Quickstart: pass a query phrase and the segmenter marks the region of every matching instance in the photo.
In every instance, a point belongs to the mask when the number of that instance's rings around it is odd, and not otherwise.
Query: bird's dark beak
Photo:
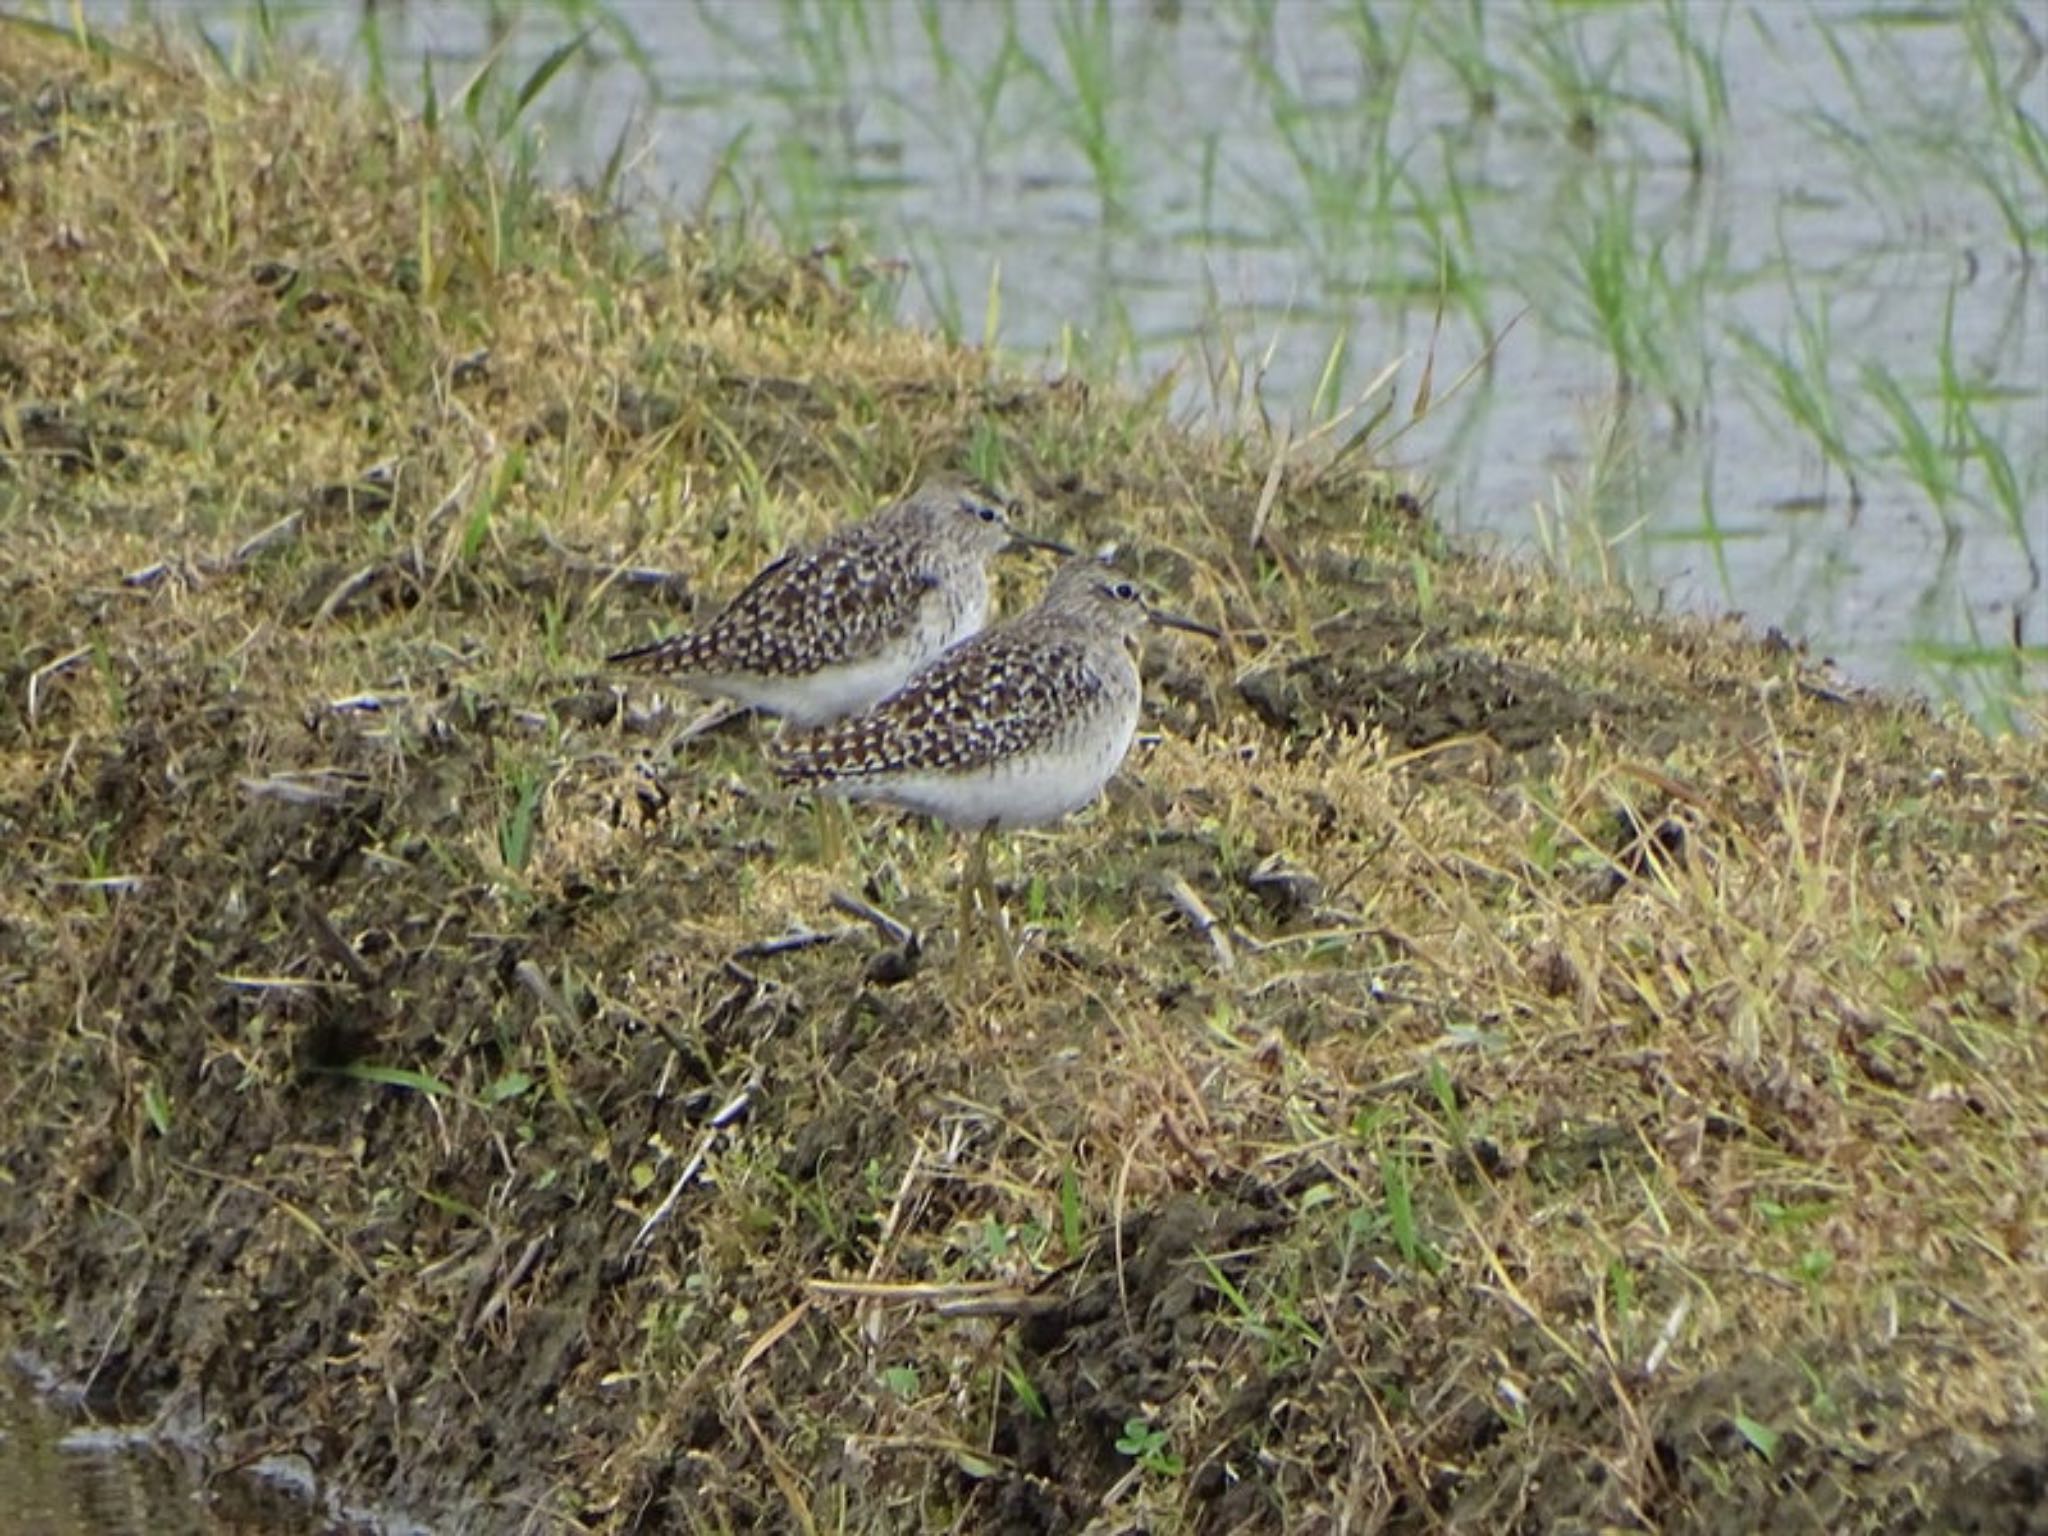
[[[1074,556],[1076,551],[1060,542],[1021,531],[1013,526],[1010,531],[1011,535],[1010,549],[1038,549],[1045,550],[1066,558]]]
[[[1147,618],[1154,624],[1200,635],[1214,642],[1222,642],[1222,633],[1216,629],[1181,615],[1147,605],[1145,609]]]

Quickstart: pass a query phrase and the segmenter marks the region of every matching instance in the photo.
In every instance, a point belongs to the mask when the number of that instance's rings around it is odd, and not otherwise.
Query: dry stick
[[[653,1233],[672,1213],[683,1191],[700,1173],[718,1133],[747,1110],[760,1084],[750,1080],[739,1092],[711,1117],[699,1139],[696,1147],[659,1206],[646,1218],[627,1250],[626,1258],[633,1257]]]
[[[304,528],[305,512],[295,509],[244,540],[225,556],[200,556],[194,561],[162,559],[129,572],[122,577],[122,584],[133,588],[152,586],[175,570],[181,574],[187,585],[193,585],[204,575],[240,570],[262,553],[297,538]]]
[[[875,1285],[885,1263],[891,1256],[915,1187],[922,1177],[927,1151],[926,1135],[920,1131],[910,1160],[893,1199],[868,1267],[868,1282]],[[871,1340],[879,1335],[880,1308],[865,1308],[860,1328]]]
[[[293,511],[242,542],[231,553],[223,564],[225,569],[234,570],[244,566],[257,555],[298,535],[303,525],[304,515],[302,511]]]
[[[1122,1229],[1127,1204],[1128,1178],[1137,1154],[1139,1138],[1126,1147],[1112,1190],[1111,1228],[1113,1257],[1120,1311],[1126,1332],[1133,1331],[1127,1282]]]
[[[949,1319],[977,1317],[1027,1318],[1059,1314],[1067,1310],[1069,1303],[1060,1297],[1035,1293],[1013,1291],[1006,1294],[964,1298],[934,1304],[935,1315]]]
[[[817,1526],[794,1470],[765,1434],[746,1402],[741,1398],[735,1403],[765,1458],[772,1477],[800,1528],[809,1536],[816,1536]]]
[[[520,961],[514,972],[515,979],[540,1002],[542,1006],[564,1024],[573,1025],[578,1022],[575,1013],[548,980],[537,965],[529,959]]]
[[[1214,953],[1216,968],[1224,977],[1234,974],[1236,963],[1229,937],[1223,926],[1180,873],[1172,872],[1162,877],[1162,889],[1172,904],[1210,945]]]
[[[704,1165],[710,1148],[716,1137],[716,1129],[708,1128],[701,1133],[696,1147],[661,1203],[643,1222],[627,1250],[626,1257],[631,1259],[651,1235],[671,1214],[682,1192],[696,1177]]]
[[[347,803],[363,791],[369,782],[367,774],[350,770],[322,768],[284,772],[261,778],[241,777],[238,785],[250,798],[275,800],[292,805],[321,806]]]
[[[1256,549],[1263,539],[1265,529],[1277,496],[1292,439],[1291,428],[1283,423],[1279,443],[1273,455],[1254,515],[1247,546]]]
[[[38,668],[30,676],[27,687],[26,708],[27,721],[31,727],[35,726],[39,715],[41,691],[45,683],[69,670],[91,654],[91,647],[81,647]]]
[[[927,1304],[935,1315],[950,1319],[972,1317],[1022,1318],[1047,1315],[1064,1311],[1069,1303],[1056,1296],[1020,1290],[1006,1282],[873,1282],[812,1279],[804,1281],[807,1291],[820,1298],[845,1298],[878,1305]]]
[[[721,726],[729,720],[746,711],[748,707],[731,700],[719,700],[698,713],[668,740],[664,749],[672,756],[685,744]]]
[[[466,1337],[473,1338],[490,1324],[499,1312],[508,1308],[511,1294],[532,1269],[553,1236],[552,1230],[533,1238],[465,1332]]]
[[[832,908],[870,924],[887,942],[908,946],[916,937],[915,931],[894,917],[851,893],[836,889],[827,900]]]
[[[914,1302],[942,1303],[966,1297],[976,1297],[999,1293],[1014,1293],[1015,1288],[1007,1281],[919,1282],[894,1282],[871,1280],[837,1280],[812,1278],[804,1282],[805,1288],[816,1296],[909,1303]]]
[[[752,1343],[742,1355],[732,1374],[733,1385],[737,1387],[748,1371],[792,1330],[812,1308],[812,1300],[807,1296],[802,1298]]]
[[[746,1400],[744,1379],[749,1370],[791,1331],[812,1308],[811,1298],[805,1296],[749,1346],[737,1363],[730,1379],[733,1401],[754,1437],[768,1465],[772,1478],[800,1527],[815,1536],[817,1527],[795,1470],[763,1431]]]
[[[841,941],[859,932],[856,926],[846,925],[830,930],[815,930],[800,926],[779,937],[752,942],[734,951],[735,958],[761,958]]]
[[[349,574],[336,584],[319,606],[314,615],[314,623],[325,623],[331,621],[342,606],[371,585],[387,567],[382,561],[363,567]]]
[[[1689,1293],[1682,1295],[1667,1318],[1641,1369],[1643,1376],[1646,1380],[1658,1371],[1670,1349],[1676,1341],[1691,1308],[1693,1297]]]
[[[411,702],[413,695],[407,692],[379,693],[366,692],[334,698],[328,701],[324,708],[331,714],[381,713],[386,710]]]
[[[72,877],[51,879],[49,883],[55,888],[70,890],[85,890],[123,894],[140,891],[150,885],[150,877],[142,875],[122,874],[94,877]]]
[[[308,902],[304,908],[306,919],[320,945],[345,968],[359,986],[366,990],[374,989],[377,979],[376,974],[336,929],[328,915],[316,905]]]
[[[554,555],[568,574],[590,578],[599,583],[598,591],[613,585],[648,588],[681,594],[689,592],[691,584],[688,574],[680,570],[594,559],[580,553],[566,545],[550,530],[542,529],[539,535],[542,545]]]

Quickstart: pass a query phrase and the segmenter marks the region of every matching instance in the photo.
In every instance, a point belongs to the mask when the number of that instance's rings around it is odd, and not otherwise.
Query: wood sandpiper
[[[1086,805],[1100,794],[1130,749],[1139,717],[1142,682],[1128,642],[1147,621],[1218,638],[1216,630],[1148,605],[1139,587],[1099,559],[1081,558],[1062,564],[1038,606],[955,647],[924,668],[905,687],[866,713],[781,739],[773,749],[779,776],[787,783],[899,806],[979,834],[960,900],[964,924],[972,896],[994,911],[986,873],[986,840],[994,830],[1046,824]]]
[[[1016,529],[996,501],[954,481],[934,481],[865,519],[809,545],[794,548],[763,569],[715,618],[701,628],[613,654],[610,663],[675,678],[697,692],[783,717],[797,727],[813,726],[866,709],[900,688],[920,667],[982,628],[989,606],[987,562],[1003,549],[1025,545],[1072,555],[1064,545]]]

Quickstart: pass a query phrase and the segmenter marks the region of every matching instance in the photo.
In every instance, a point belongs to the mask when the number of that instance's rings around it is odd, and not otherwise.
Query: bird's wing
[[[919,569],[900,543],[857,526],[812,547],[791,552],[763,569],[700,634],[691,662],[697,670],[792,677],[808,675],[829,663],[868,656],[915,630],[922,601],[936,580]]]
[[[921,772],[967,772],[1039,747],[1053,737],[1069,717],[1099,695],[1104,686],[1084,647],[1074,640],[1022,628],[988,631],[942,655],[872,711],[791,737],[780,747],[780,770],[786,779],[799,783]]]

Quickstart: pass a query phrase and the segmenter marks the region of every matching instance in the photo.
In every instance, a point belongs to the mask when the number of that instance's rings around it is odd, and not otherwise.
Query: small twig
[[[242,991],[266,992],[317,991],[332,985],[328,980],[278,975],[269,975],[238,973],[220,973],[217,978],[223,984]]]
[[[544,1008],[564,1024],[575,1025],[578,1021],[576,1015],[565,1000],[548,980],[534,961],[527,959],[519,962],[514,970],[514,978],[541,1003]]]
[[[750,1109],[753,1096],[759,1090],[759,1082],[750,1081],[711,1117],[707,1124],[713,1129],[722,1129],[738,1120]]]
[[[36,723],[39,715],[42,691],[45,684],[73,668],[91,654],[91,647],[81,647],[45,664],[31,673],[27,686],[26,713],[28,723],[32,728]]]
[[[1256,549],[1262,541],[1279,489],[1292,440],[1291,427],[1282,424],[1280,441],[1274,453],[1253,518],[1247,548]]]
[[[1019,1290],[1007,1281],[958,1283],[809,1280],[804,1281],[807,1291],[820,1298],[847,1298],[884,1304],[925,1304],[941,1317],[1031,1317],[1062,1311],[1069,1304],[1060,1297]]]
[[[804,1297],[788,1310],[778,1321],[763,1332],[743,1353],[732,1374],[732,1378],[736,1384],[749,1370],[793,1329],[811,1309],[812,1303],[810,1297]]]
[[[660,1204],[643,1222],[627,1249],[626,1258],[630,1260],[641,1248],[652,1234],[672,1213],[682,1193],[701,1171],[717,1134],[716,1128],[707,1127],[700,1136],[697,1146]]]
[[[944,1283],[938,1282],[896,1282],[807,1279],[803,1285],[814,1295],[831,1298],[847,1298],[904,1303],[917,1302],[939,1304],[973,1298],[981,1299],[1001,1295],[1015,1296],[1019,1294],[1010,1282],[996,1281]]]
[[[578,560],[572,562],[570,568],[577,573],[599,576],[617,585],[628,587],[643,587],[685,596],[691,587],[688,573],[661,567],[638,565],[620,565]]]
[[[645,588],[672,596],[679,600],[687,599],[691,586],[689,575],[683,571],[644,565],[630,565],[590,558],[564,545],[551,531],[543,530],[540,537],[546,548],[557,557],[565,570],[571,574],[596,579],[600,591],[613,585]]]
[[[869,924],[888,942],[907,946],[916,941],[915,931],[894,917],[849,892],[836,889],[827,900],[832,908]]]
[[[762,987],[760,979],[731,960],[723,968],[725,973],[734,980],[734,985],[704,1016],[696,1026],[699,1036],[709,1035],[723,1028],[742,1013],[760,994]],[[670,1042],[681,1054],[693,1055],[670,1033]]]
[[[847,925],[831,930],[815,930],[800,926],[781,936],[750,943],[734,951],[734,958],[762,958],[841,941],[858,932],[858,928]]]
[[[730,720],[746,711],[746,706],[730,700],[719,700],[702,711],[685,724],[666,745],[671,756],[689,742],[720,727]]]
[[[506,1276],[465,1331],[467,1336],[472,1338],[488,1326],[498,1313],[508,1307],[511,1293],[531,1270],[546,1247],[551,1234],[543,1234],[532,1239]]]
[[[294,805],[332,805],[345,803],[359,795],[367,784],[367,776],[356,772],[332,769],[317,769],[274,774],[260,779],[244,777],[237,781],[245,793],[256,799],[271,799]]]
[[[333,587],[314,613],[313,623],[330,622],[347,603],[374,584],[387,568],[381,561],[361,568],[347,575]]]
[[[98,877],[57,878],[50,883],[56,887],[62,889],[91,890],[124,894],[141,890],[149,884],[149,877],[141,875],[109,875]]]
[[[329,700],[325,707],[331,714],[380,713],[395,706],[410,702],[412,695],[408,693],[379,694],[375,693],[362,693]]]
[[[1642,1375],[1646,1379],[1657,1372],[1677,1338],[1689,1313],[1692,1302],[1690,1293],[1681,1296],[1661,1329],[1657,1340],[1643,1364]]]
[[[626,1258],[630,1259],[642,1248],[654,1231],[668,1219],[685,1189],[698,1177],[720,1132],[745,1114],[761,1084],[750,1080],[739,1092],[715,1113],[707,1123],[695,1148],[661,1203],[644,1221],[627,1249]]]
[[[421,519],[420,532],[422,536],[430,536],[463,507],[478,477],[482,456],[496,450],[492,440],[462,472],[441,500]],[[436,579],[445,574],[446,563],[436,574]]]
[[[263,552],[298,535],[303,525],[304,515],[302,511],[294,511],[279,519],[250,537],[235,548],[224,564],[227,569],[238,569]]]
[[[1227,932],[1182,875],[1172,872],[1162,877],[1162,888],[1173,905],[1211,946],[1218,972],[1227,976],[1235,972],[1236,960]]]
[[[306,918],[316,938],[324,949],[346,969],[357,984],[367,990],[373,989],[377,981],[376,975],[364,961],[353,946],[347,942],[335,928],[326,913],[318,907],[309,903],[305,909]]]

